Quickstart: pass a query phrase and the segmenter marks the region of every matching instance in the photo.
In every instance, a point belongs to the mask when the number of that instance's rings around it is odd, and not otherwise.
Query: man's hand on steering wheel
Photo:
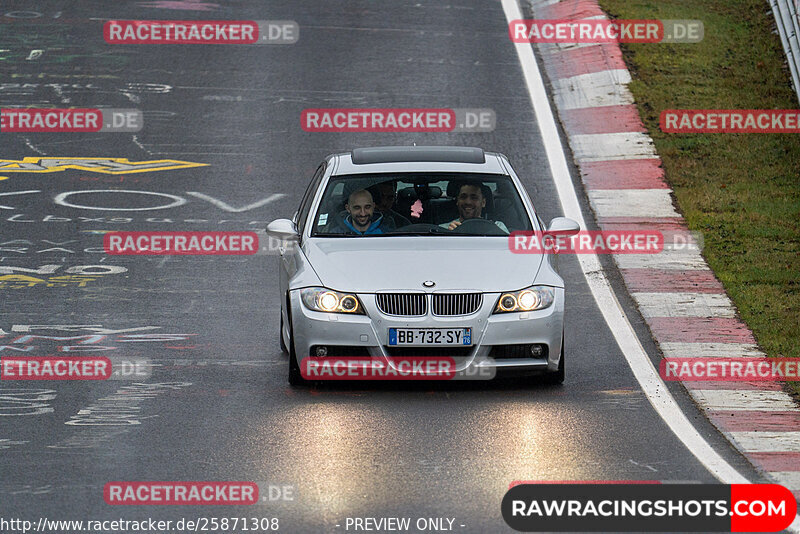
[[[448,227],[451,230],[457,231],[461,230],[465,233],[470,232],[470,227],[473,232],[480,226],[486,229],[486,231],[493,230],[489,233],[492,234],[504,235],[507,233],[502,231],[493,221],[481,218],[470,218],[462,221],[456,220],[452,221]],[[467,227],[467,231],[463,229]]]

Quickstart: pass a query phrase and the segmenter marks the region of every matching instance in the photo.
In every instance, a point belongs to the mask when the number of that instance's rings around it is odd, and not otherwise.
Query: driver
[[[453,230],[460,226],[465,220],[481,218],[482,211],[486,205],[486,199],[479,184],[461,184],[456,200],[456,204],[460,217],[450,222],[446,222],[440,225],[440,227]],[[506,233],[510,233],[508,229],[502,221],[494,221],[495,225]]]
[[[362,235],[383,234],[384,231],[382,227],[383,219],[383,215],[375,212],[375,205],[371,193],[365,189],[361,189],[350,194],[344,208],[348,214],[340,219],[328,233],[338,233]]]

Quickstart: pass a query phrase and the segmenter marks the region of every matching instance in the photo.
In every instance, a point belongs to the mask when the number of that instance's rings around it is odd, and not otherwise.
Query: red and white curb
[[[642,123],[627,84],[632,80],[617,44],[535,44],[552,85],[554,101],[597,222],[603,230],[629,229],[658,230],[668,234],[685,234],[689,243],[689,229],[673,205],[672,192],[666,183],[660,158]],[[651,255],[614,255],[624,281],[665,357],[764,357],[748,327],[737,318],[736,310],[697,248],[665,246],[663,253]],[[775,382],[685,382],[688,391],[710,420],[750,461],[800,498],[800,408]],[[536,19],[574,19],[607,18],[595,0],[527,0],[528,6]]]

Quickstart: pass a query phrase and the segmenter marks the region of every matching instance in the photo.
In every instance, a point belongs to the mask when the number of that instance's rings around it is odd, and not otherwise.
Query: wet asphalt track
[[[567,380],[563,387],[533,386],[522,383],[410,386],[345,386],[291,389],[286,383],[287,361],[278,346],[277,260],[274,256],[197,258],[106,257],[99,249],[106,230],[244,230],[264,227],[272,218],[291,217],[318,162],[328,153],[360,146],[413,143],[471,145],[508,154],[545,221],[560,214],[530,103],[499,3],[487,0],[366,2],[236,1],[216,9],[211,2],[165,2],[174,9],[150,7],[160,2],[38,1],[5,0],[0,11],[0,106],[140,108],[146,125],[139,134],[0,134],[1,159],[32,157],[112,157],[135,161],[172,159],[209,164],[188,169],[118,175],[73,170],[38,174],[0,173],[0,267],[57,268],[29,284],[5,278],[0,300],[3,355],[95,355],[149,359],[155,366],[146,398],[123,401],[125,418],[81,418],[131,382],[3,382],[0,389],[0,513],[3,517],[65,519],[217,517],[279,517],[283,532],[342,531],[345,517],[454,517],[457,532],[510,531],[500,516],[500,502],[511,480],[645,480],[713,482],[711,476],[659,419],[636,383],[597,308],[573,257],[561,261],[567,283]],[[102,41],[102,19],[296,20],[302,29],[299,43],[289,46],[110,46]],[[396,107],[493,108],[498,116],[493,133],[305,133],[298,124],[301,110],[313,107]],[[242,480],[294,486],[295,500],[244,507],[111,507],[103,502],[102,485],[114,480]],[[158,327],[87,340],[21,339],[12,325],[98,325],[111,330]],[[757,477],[676,388],[675,393],[702,433],[747,476]],[[653,358],[657,352],[612,270],[618,293]],[[66,278],[87,264],[123,267],[125,272]],[[107,192],[116,190],[169,194],[187,200],[178,208],[148,209],[171,202],[163,196]],[[92,334],[84,331],[38,330],[30,334],[63,337]],[[33,20],[2,16],[16,10],[42,14]],[[75,208],[53,200],[64,192],[68,203],[96,209]],[[171,336],[128,337],[139,332]]]

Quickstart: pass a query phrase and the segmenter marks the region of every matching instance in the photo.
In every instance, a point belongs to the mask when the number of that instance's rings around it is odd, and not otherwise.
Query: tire
[[[280,324],[279,335],[279,341],[282,352],[287,354],[290,352],[289,351],[284,341],[283,336],[284,323],[283,318],[283,313],[281,312]]]
[[[548,373],[544,375],[544,381],[546,384],[557,385],[563,384],[565,377],[565,361],[564,338],[562,333],[562,342],[559,365],[557,371]]]
[[[293,329],[291,323],[291,317],[289,317],[289,333],[290,331],[289,340],[289,358],[288,381],[291,386],[300,386],[309,383],[302,376],[297,357],[293,337]]]

